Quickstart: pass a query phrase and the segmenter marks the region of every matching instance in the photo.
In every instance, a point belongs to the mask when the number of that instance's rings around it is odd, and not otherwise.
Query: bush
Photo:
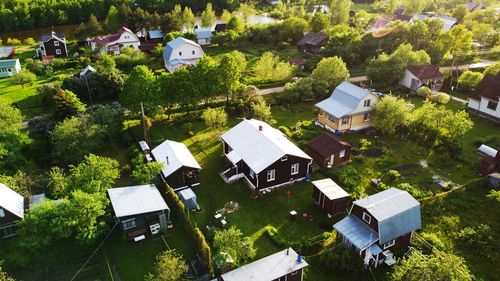
[[[401,175],[400,174],[398,171],[394,170],[389,170],[386,174],[385,176],[387,181],[392,182],[393,182],[399,179]]]
[[[433,101],[440,104],[447,104],[450,100],[451,99],[450,95],[447,94],[443,92],[438,92],[437,94],[432,97],[432,101]]]
[[[346,248],[340,244],[334,244],[333,248],[327,251],[321,255],[319,259],[321,266],[332,269],[348,272],[355,275],[363,271],[363,259],[355,250],[350,248]]]
[[[489,225],[481,224],[473,227],[466,227],[458,232],[456,235],[458,242],[464,246],[469,248],[479,254],[480,253],[488,255],[488,253],[494,252],[493,248],[495,247],[496,243],[495,239],[493,237],[493,233]]]
[[[388,155],[383,155],[375,161],[377,166],[380,168],[384,168],[386,169],[392,166],[393,166],[397,163],[396,160],[392,157]]]
[[[425,191],[420,189],[409,183],[400,183],[397,187],[402,190],[406,191],[411,194],[411,195],[417,199],[421,199],[432,195],[432,192],[430,191]]]
[[[16,46],[21,45],[21,41],[19,39],[13,38],[8,38],[7,41],[7,45],[9,45]]]
[[[369,149],[372,145],[372,141],[368,139],[363,139],[365,138],[361,139],[360,140],[359,144],[360,146],[360,150],[363,151]]]
[[[417,93],[418,96],[424,97],[428,97],[432,95],[432,92],[430,88],[426,86],[422,86],[418,88],[416,93]]]
[[[227,124],[227,120],[228,118],[227,114],[223,108],[208,108],[203,112],[202,117],[208,127],[212,129],[215,129],[223,127]]]
[[[30,37],[23,40],[23,45],[27,45],[31,46],[37,44],[37,42],[32,38]]]
[[[336,167],[327,171],[327,175],[332,178],[340,185],[348,191],[355,198],[360,198],[364,195],[364,191],[360,187],[361,182],[361,178],[359,175],[357,170],[353,167],[348,165],[343,165],[345,166]]]

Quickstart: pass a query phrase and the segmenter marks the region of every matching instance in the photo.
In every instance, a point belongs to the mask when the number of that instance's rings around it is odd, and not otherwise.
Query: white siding
[[[351,113],[349,114],[353,114],[361,112],[365,112],[371,110],[377,104],[378,100],[378,96],[377,96],[372,93],[371,93],[367,95],[362,99],[361,99],[355,110]],[[364,104],[365,100],[370,100],[370,104],[369,108],[364,107]]]
[[[406,87],[410,89],[411,87],[412,80],[414,79],[418,80],[418,78],[409,71],[407,70],[405,70],[405,74],[403,78],[400,80],[399,84]]]
[[[479,107],[479,111],[480,111],[486,114],[493,116],[497,118],[500,118],[500,103],[498,100],[495,102],[499,103],[497,106],[496,110],[492,110],[488,108],[487,107],[489,99],[487,99],[483,97],[481,97],[481,99]]]
[[[178,59],[187,60],[198,59],[203,57],[204,53],[201,47],[190,44],[184,44],[173,50],[171,57],[170,55],[170,60],[174,60]],[[179,54],[181,51],[182,55]],[[194,50],[194,55],[193,53]]]
[[[479,110],[479,101],[475,99],[469,98],[468,99],[468,107],[474,110]]]

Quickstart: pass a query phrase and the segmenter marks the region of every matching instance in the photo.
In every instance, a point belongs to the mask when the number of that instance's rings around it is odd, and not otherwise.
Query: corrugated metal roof
[[[371,92],[367,89],[361,88],[349,82],[345,81],[335,88],[331,96],[317,104],[315,106],[323,110],[329,114],[337,118],[340,118],[354,111],[357,107],[360,101]]]
[[[175,49],[185,44],[190,44],[201,48],[198,44],[191,40],[186,39],[182,37],[177,37],[177,38],[168,42],[164,50],[163,57],[165,60],[169,61],[172,54]]]
[[[391,188],[359,200],[355,201],[354,204],[366,209],[369,213],[375,217],[379,223],[379,228],[380,243],[385,243],[400,236],[405,235],[421,228],[421,224],[420,203],[407,192],[395,188]]]
[[[15,49],[13,46],[0,46],[0,58],[9,57]]]
[[[411,23],[424,20],[428,18],[431,19],[437,19],[443,22],[443,30],[446,31],[450,30],[457,22],[457,20],[451,17],[444,16],[440,15],[436,16],[437,15],[418,14],[417,15],[413,17],[410,21]]]
[[[0,67],[14,67],[19,63],[19,59],[8,59],[4,60],[0,60]]]
[[[196,38],[199,39],[207,39],[212,37],[212,32],[210,28],[199,28],[195,29]]]
[[[109,189],[108,190],[109,197],[116,217],[122,217],[159,211],[169,209],[158,190],[154,184],[148,185],[132,186]]]
[[[224,281],[268,281],[275,280],[288,274],[308,266],[308,264],[303,258],[300,264],[297,260],[298,254],[291,248],[289,248],[258,260],[226,273],[221,276]]]
[[[379,239],[379,235],[367,225],[354,216],[350,215],[345,218],[334,225],[333,228],[339,233],[343,236],[353,245],[359,250],[363,250],[368,247],[374,243]]]
[[[182,143],[169,140],[166,140],[158,146],[151,151],[153,156],[156,161],[164,164],[162,171],[163,175],[167,177],[176,171],[183,166],[197,169],[201,169],[199,164],[185,145]]]
[[[347,197],[351,196],[345,191],[336,183],[331,179],[330,178],[326,178],[321,180],[312,181],[312,184],[318,188],[328,199],[333,200]]]
[[[251,119],[249,120],[244,120],[221,136],[221,137],[255,173],[259,173],[265,169],[270,165],[286,155],[291,155],[303,158],[312,159],[294,144],[280,131],[272,127],[268,124],[262,121]],[[263,131],[258,131],[261,125]]]
[[[89,73],[95,73],[96,71],[96,69],[89,65],[88,65],[85,69],[80,72],[80,76],[84,76]]]
[[[158,29],[156,30],[152,30],[148,31],[148,34],[151,39],[163,39],[163,37],[164,35],[162,30]]]
[[[478,149],[478,151],[488,156],[495,158],[498,152],[497,150],[489,146],[482,144]]]
[[[24,218],[24,199],[21,195],[9,188],[4,184],[0,183],[0,207],[5,209],[21,219]]]

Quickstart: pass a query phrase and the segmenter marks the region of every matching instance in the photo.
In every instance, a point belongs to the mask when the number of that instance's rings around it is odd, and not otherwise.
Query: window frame
[[[396,241],[395,240],[397,239],[392,239],[394,240],[388,241],[388,242],[383,244],[383,248],[384,250],[389,248],[395,245]]]
[[[54,42],[54,46],[56,46],[56,47],[60,46],[60,42],[56,40]]]
[[[126,230],[131,229],[136,227],[136,221],[135,217],[133,218],[132,218],[125,220],[121,221],[122,226],[124,230]],[[128,224],[130,223],[131,223],[129,227]]]
[[[195,50],[192,50],[192,55],[195,55]]]
[[[250,169],[250,170],[249,174],[252,179],[256,176],[255,175],[254,171]]]
[[[57,49],[55,50],[57,55],[63,54],[61,53],[63,52],[59,49]]]
[[[283,161],[287,161],[288,160],[288,156],[286,155],[281,158],[282,163]]]
[[[0,218],[4,218],[6,216],[5,213],[4,209],[2,208],[0,208]]]
[[[371,224],[371,219],[372,219],[371,215],[367,214],[369,213],[363,212],[362,219],[365,223],[370,224]],[[365,219],[366,216],[369,219]]]
[[[350,120],[350,116],[345,116],[343,117],[342,118],[342,125],[346,125],[348,124]]]
[[[345,157],[346,150],[344,149],[340,151],[339,154],[339,158],[341,158]]]
[[[490,100],[488,100],[487,107],[487,109],[491,110],[496,111],[498,107],[498,102]],[[490,107],[490,104],[494,104],[495,105],[494,108]]]
[[[295,163],[291,165],[291,175],[295,175],[299,173],[300,169],[300,167],[299,163]],[[294,171],[295,169],[295,173]]]
[[[364,112],[363,121],[370,121],[371,119],[371,112],[366,112],[365,114]]]
[[[178,54],[178,56],[182,56],[182,51],[179,51]]]
[[[275,171],[275,169],[267,171],[266,178],[268,183],[269,182],[274,181],[276,176]]]

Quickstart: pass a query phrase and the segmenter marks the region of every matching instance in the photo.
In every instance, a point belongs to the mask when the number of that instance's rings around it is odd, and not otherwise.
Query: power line
[[[77,272],[71,279],[71,281],[73,281],[78,275],[85,267],[88,263],[98,251],[102,245],[103,245],[106,240],[110,235],[114,229],[117,225],[118,223],[116,222],[115,224],[98,246],[94,252],[91,255]]]

